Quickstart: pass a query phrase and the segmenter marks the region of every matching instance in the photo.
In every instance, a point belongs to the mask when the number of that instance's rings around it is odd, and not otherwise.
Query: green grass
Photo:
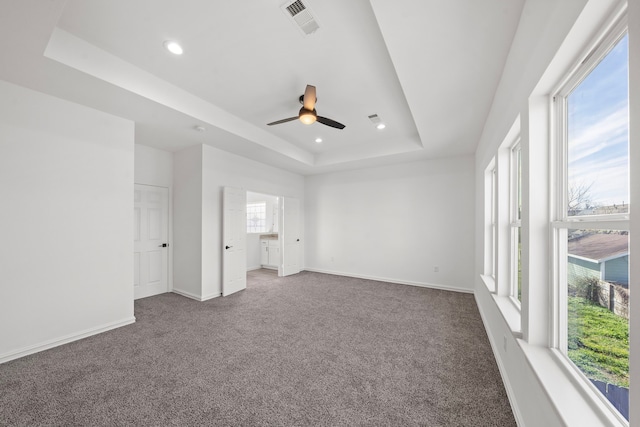
[[[568,297],[568,356],[589,378],[598,380],[624,387],[629,387],[629,327],[627,319],[616,315],[605,308],[580,297]]]

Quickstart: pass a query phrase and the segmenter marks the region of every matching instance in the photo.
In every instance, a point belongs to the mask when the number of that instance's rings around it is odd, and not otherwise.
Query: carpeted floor
[[[0,365],[0,426],[63,425],[148,425],[303,426],[515,426],[515,421],[472,295],[321,274],[305,272],[282,279],[272,274],[250,278],[247,291],[201,303],[171,293],[139,300],[134,304],[137,323]]]

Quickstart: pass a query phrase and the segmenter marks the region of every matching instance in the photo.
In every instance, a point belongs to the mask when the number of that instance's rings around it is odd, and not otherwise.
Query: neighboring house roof
[[[620,257],[628,254],[628,235],[615,233],[596,233],[585,235],[571,239],[568,243],[568,254],[571,256],[576,256],[589,259],[598,262]]]

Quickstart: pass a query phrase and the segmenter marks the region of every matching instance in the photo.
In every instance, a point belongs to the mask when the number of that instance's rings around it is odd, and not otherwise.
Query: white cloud
[[[626,104],[617,109],[612,113],[586,127],[569,141],[570,151],[579,151],[588,150],[592,147],[601,144],[605,141],[611,140],[611,136],[618,136],[622,134],[626,136],[628,128],[628,109]]]
[[[593,202],[605,205],[629,201],[628,190],[628,151],[623,148],[624,144],[628,144],[628,111],[626,103],[607,116],[585,127],[574,137],[569,142],[569,166],[570,182],[581,183],[592,186],[590,190]]]

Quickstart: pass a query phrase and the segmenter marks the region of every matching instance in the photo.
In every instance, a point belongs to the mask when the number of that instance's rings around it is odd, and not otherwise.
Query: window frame
[[[509,295],[518,308],[522,307],[519,295],[518,281],[522,279],[521,270],[518,269],[521,264],[522,219],[522,147],[520,135],[518,136],[510,148],[510,171],[509,208],[510,258],[509,283]]]
[[[550,101],[552,113],[552,125],[550,159],[550,200],[552,209],[550,262],[552,271],[552,310],[550,346],[557,358],[568,373],[579,379],[583,387],[589,388],[620,422],[628,425],[628,421],[614,408],[608,400],[591,382],[587,377],[569,358],[567,353],[568,341],[567,243],[569,229],[584,229],[630,231],[631,202],[629,202],[629,213],[568,216],[568,141],[567,98],[590,74],[628,32],[628,27],[625,13],[597,40],[591,43],[587,55],[568,72],[554,91]],[[629,160],[629,172],[632,167]]]
[[[485,228],[484,237],[485,241],[483,274],[492,280],[490,287],[492,292],[496,292],[495,285],[497,262],[496,258],[497,248],[497,174],[496,160],[494,156],[485,170],[484,177],[485,194],[484,211],[484,222]]]
[[[498,210],[497,201],[498,200],[497,193],[498,188],[497,181],[497,170],[494,158],[490,172],[491,197],[490,200],[491,205],[490,212],[490,228],[491,250],[490,254],[491,260],[491,276],[495,280],[497,265],[497,244],[498,238],[497,234],[498,230],[497,223],[497,208]]]

